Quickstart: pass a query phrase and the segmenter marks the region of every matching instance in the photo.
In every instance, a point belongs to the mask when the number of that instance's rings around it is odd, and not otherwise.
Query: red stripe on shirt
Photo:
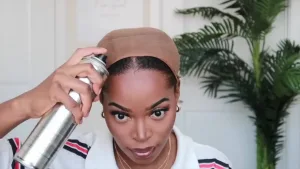
[[[81,152],[85,154],[88,154],[88,149],[79,145],[75,143],[73,143],[69,141],[67,141],[66,144],[68,146]]]
[[[219,169],[226,169],[226,168],[215,163],[209,163],[207,164],[199,164],[200,169],[212,169],[210,168]]]
[[[20,141],[20,139],[18,138],[14,138],[14,141],[17,148],[16,152],[18,152],[19,151],[21,146]],[[19,162],[16,162],[15,165],[15,169],[21,169],[21,166]]]

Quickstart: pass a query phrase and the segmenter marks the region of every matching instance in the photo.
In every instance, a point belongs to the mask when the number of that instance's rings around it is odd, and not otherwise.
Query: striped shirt
[[[49,169],[118,169],[113,152],[112,138],[108,130],[100,133],[88,133],[79,135],[73,134],[58,153],[56,157],[53,161]],[[173,169],[232,169],[231,161],[220,151],[210,146],[200,144],[195,142],[189,137],[181,133],[177,127],[174,127],[174,132],[177,139],[177,156],[172,168]],[[12,159],[14,154],[21,148],[21,140],[18,138],[11,138],[9,139],[4,139],[0,140],[0,168],[3,169],[28,169]]]

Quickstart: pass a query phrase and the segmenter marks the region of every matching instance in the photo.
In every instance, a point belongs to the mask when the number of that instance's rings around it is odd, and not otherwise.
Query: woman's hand
[[[88,56],[92,54],[105,54],[107,49],[101,48],[92,47],[90,48],[85,48],[79,49],[73,54],[69,60],[51,74],[51,75],[35,88],[24,94],[23,96],[30,101],[26,108],[25,114],[30,118],[39,118],[53,107],[57,102],[60,102],[67,107],[66,108],[72,112],[74,116],[77,123],[81,123],[83,117],[87,117],[91,109],[93,101],[97,101],[99,99],[99,95],[101,91],[101,88],[105,80],[96,71],[91,64],[78,64],[84,56]],[[83,104],[80,105],[73,100],[68,94],[71,89],[79,93]],[[75,78],[76,76],[81,77],[87,77],[92,81],[93,85],[92,89],[85,83]],[[98,96],[92,101],[92,96],[91,89]]]

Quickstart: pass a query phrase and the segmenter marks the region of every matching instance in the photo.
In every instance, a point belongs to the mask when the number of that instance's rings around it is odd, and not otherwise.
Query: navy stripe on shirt
[[[13,157],[16,153],[18,149],[20,149],[21,144],[19,138],[11,138],[9,139],[8,140],[8,141],[12,149],[13,155]],[[25,169],[25,167],[18,162],[14,160],[13,159],[11,166],[12,169]]]
[[[85,159],[86,159],[88,153],[91,147],[86,144],[81,142],[78,140],[72,139],[68,139],[68,140],[63,147],[64,149],[81,157]]]

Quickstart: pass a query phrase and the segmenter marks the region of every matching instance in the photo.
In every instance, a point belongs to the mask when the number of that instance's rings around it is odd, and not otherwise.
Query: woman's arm
[[[23,97],[26,95],[24,94],[22,95],[17,97],[0,104],[0,138],[2,138],[14,128],[20,124],[28,119],[30,118],[25,114],[29,114],[28,111],[30,111],[28,108],[29,98]]]
[[[0,104],[0,138],[2,138],[15,127],[27,120],[33,118],[39,118],[58,102],[62,103],[66,108],[72,112],[77,123],[81,122],[82,118],[87,116],[91,108],[93,101],[97,101],[98,96],[92,101],[91,90],[98,95],[100,94],[100,89],[105,80],[101,76],[93,67],[91,64],[78,64],[83,57],[93,54],[102,54],[106,52],[106,49],[102,48],[90,47],[92,48],[85,48],[77,50],[69,60],[51,74],[51,75],[35,88],[17,97]],[[78,105],[68,94],[71,89],[79,93],[82,100],[82,105]],[[93,85],[92,90],[89,85],[75,78],[76,76],[81,77],[88,77],[91,81]]]

